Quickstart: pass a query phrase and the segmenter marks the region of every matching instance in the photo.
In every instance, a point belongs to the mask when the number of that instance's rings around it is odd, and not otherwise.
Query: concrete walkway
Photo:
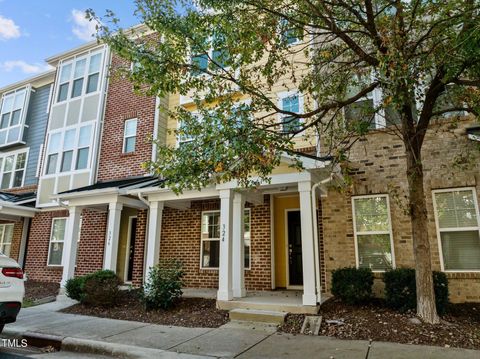
[[[234,358],[349,358],[365,358],[369,342],[340,340],[325,337],[299,336],[277,333],[274,327],[259,324],[232,322],[216,329],[175,327],[60,313],[56,311],[73,303],[67,300],[55,302],[30,308],[22,309],[16,323],[7,325],[2,336],[39,335],[49,335],[62,341],[62,350],[99,354],[109,357],[140,358]],[[378,342],[371,345],[369,358],[409,359],[418,358],[427,359],[432,358],[457,358],[467,359],[480,358],[480,351],[437,347],[419,346]]]

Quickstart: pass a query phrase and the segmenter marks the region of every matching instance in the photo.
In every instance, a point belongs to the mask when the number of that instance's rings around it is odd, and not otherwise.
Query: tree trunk
[[[407,165],[407,173],[409,188],[409,205],[411,217],[413,242],[415,264],[416,276],[417,314],[424,322],[434,324],[439,323],[439,317],[436,310],[435,295],[433,285],[433,278],[431,266],[431,255],[429,238],[428,233],[428,226],[426,200],[424,190],[423,166],[421,156],[421,150],[420,146],[410,145],[406,145]]]

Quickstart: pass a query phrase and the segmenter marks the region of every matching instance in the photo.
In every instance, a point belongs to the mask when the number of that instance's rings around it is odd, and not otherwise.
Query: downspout
[[[313,221],[314,249],[315,268],[316,290],[316,294],[318,303],[321,303],[321,282],[320,259],[319,253],[318,232],[318,223],[317,206],[316,193],[316,189],[320,186],[331,181],[333,177],[333,173],[328,178],[321,181],[313,185],[311,190],[312,202],[312,217]]]

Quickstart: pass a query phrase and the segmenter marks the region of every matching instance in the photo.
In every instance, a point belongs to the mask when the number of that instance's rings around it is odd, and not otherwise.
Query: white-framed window
[[[131,153],[135,151],[136,140],[137,132],[137,120],[136,118],[134,119],[130,119],[125,121],[124,126],[123,150],[123,153]]]
[[[391,125],[400,123],[400,118],[397,112],[390,107],[383,109],[379,109],[383,103],[383,93],[382,89],[378,87],[353,103],[344,107],[343,111],[346,123],[360,122],[364,122],[368,123],[368,129],[380,129]],[[374,80],[374,76],[373,74],[369,76],[355,76],[351,83],[347,88],[346,99],[350,98],[357,95],[364,87]]]
[[[184,132],[183,123],[182,121],[179,121],[177,125],[177,132],[178,130],[177,137],[177,147],[180,147],[193,141],[193,136],[189,135]],[[200,113],[196,112],[191,112],[191,116],[198,120],[200,122],[202,121],[202,117]]]
[[[60,102],[65,101],[70,98],[75,98],[80,96],[98,91],[99,78],[101,67],[103,52],[95,52],[87,55],[81,55],[73,59],[66,60],[61,63],[58,81],[58,85],[56,94],[56,102]]]
[[[50,266],[62,266],[62,258],[64,242],[65,238],[65,234],[67,219],[66,217],[60,217],[58,218],[53,218],[52,220],[51,233],[49,245],[49,249],[47,263]]]
[[[22,141],[25,124],[26,113],[30,90],[30,86],[23,87],[3,95],[0,111],[0,147],[17,143]]]
[[[200,267],[203,269],[218,269],[220,257],[220,211],[217,210],[213,211],[206,211],[202,212],[201,237],[201,252],[200,256],[201,260]],[[250,269],[251,261],[251,249],[250,236],[251,230],[250,209],[245,209],[244,214],[244,232],[245,254],[245,269]]]
[[[304,98],[297,90],[292,91],[282,92],[278,94],[278,107],[285,111],[288,111],[294,113],[302,113],[304,105]],[[302,119],[287,115],[280,114],[280,124],[281,128],[280,131],[286,134],[291,133],[297,131],[302,128],[303,123]]]
[[[378,272],[384,271],[395,267],[394,250],[390,211],[389,199],[388,195],[373,195],[352,197],[353,220],[356,254],[356,263],[358,268],[369,268],[373,271]]]
[[[436,190],[432,191],[438,241],[440,250],[440,257],[441,267],[443,271],[480,271],[480,216],[476,192],[474,188],[458,188],[450,189]]]
[[[303,42],[304,32],[302,28],[291,25],[287,19],[281,19],[279,23],[279,30],[282,42],[285,42],[287,45],[292,46]]]
[[[93,124],[81,124],[62,129],[49,134],[46,159],[45,174],[50,175],[62,172],[69,172],[87,169],[89,165],[90,154],[93,138]]]
[[[27,159],[28,150],[23,149],[23,150],[1,154],[0,157],[0,189],[8,189],[18,187],[22,187],[24,182],[26,169]]]
[[[0,224],[0,253],[2,253],[8,257],[10,256],[11,251],[11,247],[13,238],[14,224]]]
[[[192,71],[192,76],[199,76],[205,73],[208,69],[210,62],[214,63],[215,69],[224,68],[228,67],[226,63],[229,59],[229,55],[228,51],[224,45],[224,38],[222,34],[217,33],[210,37],[209,37],[204,45],[197,48],[192,45],[190,59],[191,65],[195,67]],[[204,50],[208,47],[207,51]]]

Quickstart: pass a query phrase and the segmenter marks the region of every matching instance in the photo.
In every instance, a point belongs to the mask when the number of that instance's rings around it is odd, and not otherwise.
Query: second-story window
[[[135,151],[136,140],[137,124],[137,119],[130,119],[125,121],[124,126],[124,132],[123,149],[123,153],[131,153]]]
[[[279,94],[279,107],[284,111],[295,113],[301,113],[303,110],[303,100],[298,92],[288,92]],[[302,128],[302,120],[292,115],[283,114],[279,117],[281,117],[281,131],[286,134],[292,134],[298,131]]]
[[[214,71],[219,69],[228,67],[227,63],[229,59],[229,53],[227,48],[225,45],[225,37],[221,34],[217,33],[210,37],[207,42],[202,46],[192,46],[191,64],[193,68],[191,73],[195,76],[198,76],[207,71],[211,60]]]
[[[47,161],[45,173],[47,174],[53,174],[61,172],[67,172],[84,169],[88,168],[90,150],[92,139],[92,125],[85,125],[81,127],[68,128],[68,129],[50,134],[48,147],[47,148]]]
[[[22,140],[24,121],[25,123],[25,117],[27,98],[27,93],[29,89],[24,87],[3,96],[3,98],[0,110],[0,146],[13,144]]]
[[[102,53],[95,53],[90,55],[82,55],[72,60],[67,61],[62,64],[60,68],[60,74],[58,79],[57,102],[61,102],[66,100],[69,98],[75,98],[87,94],[95,92],[98,90],[99,79],[102,59]]]
[[[0,174],[1,178],[0,185],[0,189],[7,189],[17,187],[21,187],[23,184],[26,166],[27,152],[23,151],[24,152],[8,153],[3,155],[3,157],[0,157]]]
[[[294,45],[300,43],[303,39],[303,29],[300,27],[294,25],[286,19],[282,19],[279,24],[281,37],[282,42],[286,43],[288,45]]]

